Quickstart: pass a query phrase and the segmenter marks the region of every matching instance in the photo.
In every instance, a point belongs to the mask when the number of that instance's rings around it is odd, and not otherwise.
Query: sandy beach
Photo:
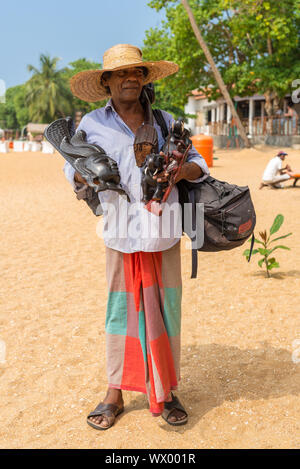
[[[1,242],[0,247],[0,341],[6,345],[6,362],[0,365],[0,448],[7,448],[234,448],[300,448],[300,349],[300,280],[300,188],[287,187],[282,190],[258,189],[264,167],[277,150],[270,147],[259,147],[248,150],[217,150],[211,174],[217,178],[241,185],[249,185],[257,213],[256,233],[270,227],[276,215],[281,212],[286,218],[278,236],[292,232],[292,236],[281,242],[293,249],[275,251],[280,266],[269,280],[257,265],[258,255],[248,264],[242,254],[246,245],[229,252],[199,254],[198,280],[190,280],[191,264],[190,251],[182,239],[183,295],[181,381],[179,395],[190,414],[188,425],[178,428],[169,426],[160,418],[153,418],[148,410],[146,397],[138,393],[124,392],[125,412],[110,430],[101,433],[86,425],[86,416],[105,395],[106,387],[104,323],[106,302],[104,243],[97,235],[97,220],[83,202],[77,200],[62,171],[64,162],[62,156],[37,153],[12,153],[0,155]],[[287,162],[300,173],[300,151],[286,149],[289,154]]]

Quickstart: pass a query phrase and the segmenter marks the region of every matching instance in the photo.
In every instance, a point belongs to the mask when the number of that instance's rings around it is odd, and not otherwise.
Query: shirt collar
[[[112,100],[111,98],[110,98],[105,107],[105,111],[108,112],[106,111],[111,110],[115,112],[116,112],[113,105]]]

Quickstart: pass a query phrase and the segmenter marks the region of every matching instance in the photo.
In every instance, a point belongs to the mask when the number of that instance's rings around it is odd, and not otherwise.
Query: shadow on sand
[[[237,347],[214,344],[202,345],[192,345],[188,347],[183,347],[182,351],[181,370],[183,378],[178,393],[190,415],[188,424],[181,427],[174,427],[164,423],[160,427],[167,431],[182,433],[192,428],[202,417],[213,409],[222,405],[224,401],[235,401],[239,399],[253,400],[277,398],[288,395],[300,395],[300,364],[293,363],[291,352],[280,348],[276,348],[264,343],[260,349],[241,349]],[[126,407],[126,412],[147,408],[145,396],[140,395],[135,399]]]
[[[300,278],[300,270],[289,270],[291,271],[283,272],[272,272],[270,277],[278,280],[280,280],[284,279],[288,277]],[[267,276],[266,272],[262,270],[263,271],[259,271],[252,274],[252,276],[258,277],[262,277],[267,278]]]

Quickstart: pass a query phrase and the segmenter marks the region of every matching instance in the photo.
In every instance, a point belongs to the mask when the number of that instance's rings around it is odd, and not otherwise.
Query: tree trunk
[[[273,55],[273,49],[271,39],[268,35],[267,42],[268,54],[271,55]]]
[[[269,91],[266,91],[264,94],[266,102],[265,105],[265,109],[268,117],[271,117],[272,113],[272,105],[273,93]]]
[[[265,127],[267,136],[268,135],[272,135],[273,131],[272,114],[273,116],[272,101],[276,96],[274,92],[267,90],[264,94],[266,102],[265,105],[265,110],[267,114],[268,118],[267,120],[266,118],[266,125]]]
[[[237,113],[232,100],[225,85],[220,73],[207,46],[197,25],[192,11],[189,5],[188,0],[181,0],[182,3],[188,15],[192,28],[197,39],[203,51],[215,77],[217,83],[227,103],[231,110],[232,115],[235,119],[237,127],[246,147],[250,148],[250,142],[247,136],[244,128]]]

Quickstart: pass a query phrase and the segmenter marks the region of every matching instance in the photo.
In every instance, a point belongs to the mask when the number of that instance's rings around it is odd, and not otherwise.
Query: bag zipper
[[[234,201],[239,201],[241,197],[245,194],[245,192],[241,192],[241,193],[237,195],[223,206],[222,208],[216,209],[210,210],[212,211],[207,210],[206,213],[211,214],[216,214],[221,211],[225,209],[226,211],[226,206],[231,205],[229,204],[236,202]],[[227,211],[229,211],[236,207],[239,204],[236,204]]]

